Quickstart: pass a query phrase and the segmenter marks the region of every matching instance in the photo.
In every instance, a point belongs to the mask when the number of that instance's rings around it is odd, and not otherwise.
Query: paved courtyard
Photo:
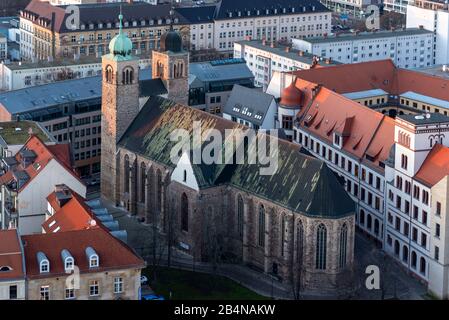
[[[354,272],[351,276],[358,289],[354,294],[343,296],[347,299],[399,299],[403,300],[412,299],[423,299],[426,292],[426,286],[410,275],[391,258],[385,255],[376,247],[374,243],[363,235],[356,233],[355,257],[356,263]],[[292,294],[285,286],[272,279],[268,276],[252,270],[244,266],[227,264],[221,264],[216,270],[209,264],[195,262],[191,257],[181,252],[174,250],[172,254],[172,265],[182,269],[212,273],[224,275],[258,293],[265,296],[280,299],[293,299]],[[119,223],[121,228],[128,231],[128,243],[140,254],[145,258],[150,259],[149,249],[153,242],[152,230],[150,226],[140,223],[123,209],[114,207],[109,203],[103,203]],[[379,266],[383,290],[368,290],[365,285],[366,278],[370,275],[365,274],[366,267],[370,265]],[[303,299],[326,298],[344,298],[342,297],[314,296],[304,295]],[[160,265],[165,265],[167,256],[166,251],[161,255]]]

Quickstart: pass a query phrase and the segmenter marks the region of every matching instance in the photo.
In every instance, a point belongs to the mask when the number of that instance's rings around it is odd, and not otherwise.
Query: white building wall
[[[18,229],[20,234],[24,235],[36,233],[41,233],[41,225],[45,219],[45,213],[47,209],[47,196],[54,191],[55,186],[59,184],[64,184],[82,196],[86,198],[86,186],[77,179],[71,174],[61,165],[56,161],[53,158],[42,170],[18,195],[18,208],[19,214]]]
[[[333,41],[331,37],[327,42],[315,43],[308,42],[307,39],[293,39],[293,47],[321,57],[329,58],[342,63],[354,63],[387,59],[392,59],[396,66],[403,68],[411,68],[428,67],[433,65],[433,37],[432,33],[415,35],[400,35],[400,33],[396,36],[365,39],[358,38],[356,35],[346,41]]]
[[[434,32],[434,40],[436,48],[434,54],[434,64],[449,64],[449,12],[441,10],[437,11],[422,8],[410,5],[407,6],[406,26],[407,28],[423,26],[426,29]]]
[[[0,284],[0,300],[10,300],[10,286],[17,286],[17,298],[14,300],[25,300],[26,296],[25,284],[25,280],[13,280],[11,281],[1,281]]]

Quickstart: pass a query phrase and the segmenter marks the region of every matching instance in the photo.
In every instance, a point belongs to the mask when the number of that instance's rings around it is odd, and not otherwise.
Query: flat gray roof
[[[77,101],[81,101],[101,97],[102,91],[101,80],[100,76],[91,77],[73,80],[62,81],[49,84],[11,91],[0,94],[0,104],[4,106],[11,114],[18,114],[42,109],[66,103]]]
[[[202,62],[198,63],[191,63],[189,66],[189,73],[194,76],[199,80],[203,82],[223,81],[230,80],[239,79],[254,78],[254,76],[250,70],[244,62],[215,65],[210,62]]]
[[[404,30],[384,31],[369,32],[355,33],[342,34],[337,36],[336,35],[324,37],[318,37],[302,39],[300,40],[313,44],[325,43],[346,41],[360,40],[382,38],[386,38],[402,36],[409,36],[425,34],[433,34],[433,32],[425,29],[413,28],[409,28]]]
[[[240,41],[237,41],[238,44],[251,47],[269,52],[273,54],[277,55],[303,63],[311,65],[312,64],[314,55],[309,53],[303,52],[303,56],[300,56],[300,50],[294,49],[295,48],[290,48],[289,52],[285,51],[287,46],[278,44],[275,45],[275,47],[271,47],[270,43],[266,41],[266,45],[263,45],[263,42],[260,40],[244,40]],[[335,61],[331,61],[330,65],[342,64],[336,61]]]

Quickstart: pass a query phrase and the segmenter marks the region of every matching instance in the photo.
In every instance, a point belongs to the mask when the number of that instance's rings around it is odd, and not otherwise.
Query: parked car
[[[148,295],[143,295],[141,299],[142,300],[164,300],[166,299],[162,296],[160,295],[150,294],[146,294]]]

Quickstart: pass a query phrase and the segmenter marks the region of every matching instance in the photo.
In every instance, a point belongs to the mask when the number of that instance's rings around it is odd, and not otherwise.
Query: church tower
[[[139,62],[138,58],[132,56],[132,41],[123,33],[123,17],[121,13],[119,17],[120,23],[119,34],[112,39],[109,45],[109,49],[110,53],[102,57],[102,128],[101,137],[102,143],[101,148],[102,152],[101,159],[101,196],[117,203],[118,199],[119,185],[117,169],[117,142],[137,115],[139,111]]]
[[[188,78],[189,73],[188,69],[189,65],[189,52],[182,49],[182,38],[180,34],[173,30],[173,17],[174,13],[172,9],[171,14],[171,21],[172,23],[169,31],[161,36],[160,43],[160,51],[153,50],[152,55],[152,79],[160,78],[163,81],[168,93],[168,99],[188,106],[188,97],[189,93]]]

